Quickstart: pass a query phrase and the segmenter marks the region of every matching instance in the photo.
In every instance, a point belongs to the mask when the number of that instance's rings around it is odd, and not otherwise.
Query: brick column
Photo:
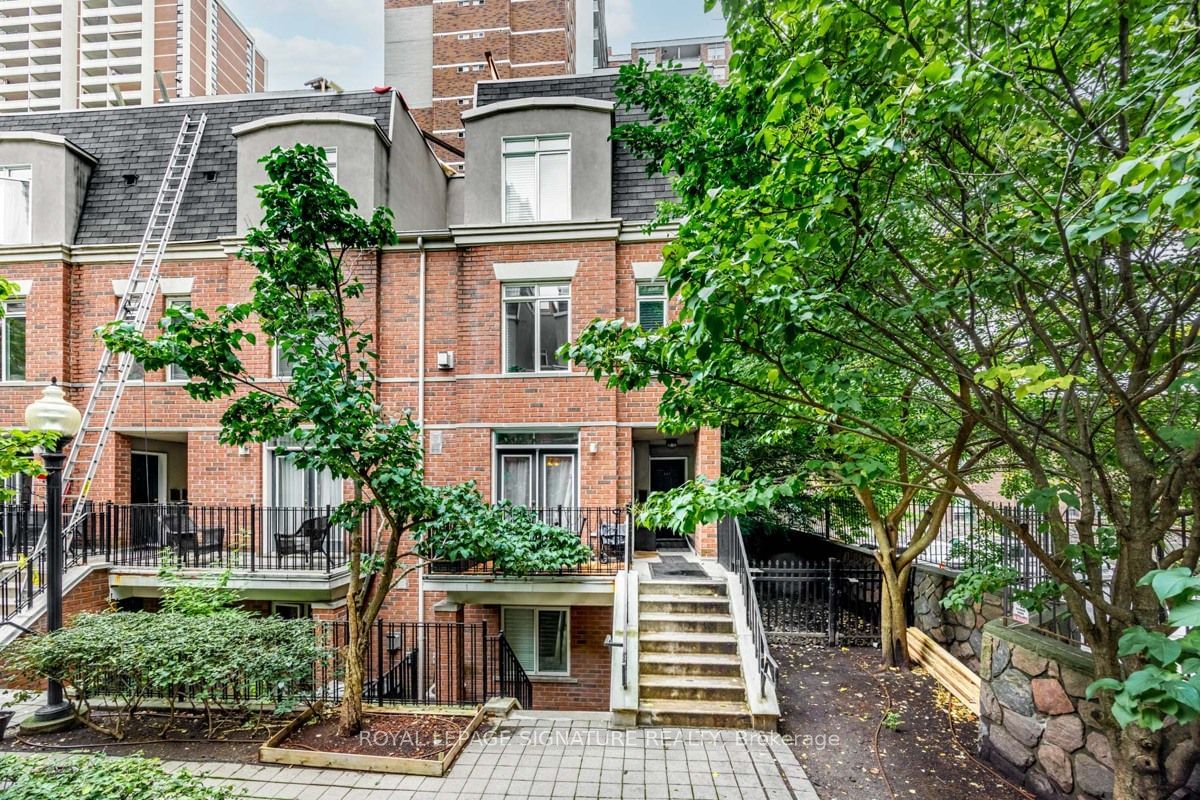
[[[695,476],[716,480],[721,474],[721,429],[701,428],[696,435],[695,462]],[[716,524],[707,524],[696,527],[694,540],[696,552],[702,557],[716,557],[716,540],[717,528]]]

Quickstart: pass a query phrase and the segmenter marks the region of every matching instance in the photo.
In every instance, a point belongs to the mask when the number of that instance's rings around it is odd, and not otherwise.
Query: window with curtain
[[[172,309],[189,310],[191,307],[190,297],[182,296],[168,297],[166,302],[167,308]],[[185,371],[179,366],[172,364],[167,368],[167,380],[175,382],[186,382],[190,379]]]
[[[569,673],[569,617],[567,609],[515,607],[504,607],[502,615],[502,629],[505,637],[526,672],[532,675],[564,675]]]
[[[531,222],[571,219],[570,150],[570,137],[565,135],[505,139],[503,143],[503,218],[505,222]]]
[[[531,284],[527,285],[505,285],[503,292],[504,329],[503,334],[505,371],[512,373],[566,371],[568,362],[558,356],[558,349],[567,342],[570,332],[570,284]]]
[[[7,381],[24,381],[26,377],[26,305],[23,299],[4,303],[4,316],[0,323],[0,379]]]
[[[667,294],[665,284],[658,282],[638,283],[637,288],[637,319],[639,326],[649,333],[663,326],[666,322],[667,302]]]
[[[531,508],[542,509],[550,515],[544,520],[553,524],[564,524],[561,512],[576,508],[579,478],[578,433],[573,431],[560,432],[498,432],[495,437],[496,499]],[[567,527],[575,527],[567,521]]]
[[[28,166],[0,166],[0,244],[26,244],[31,242],[31,202],[32,168]]]
[[[294,449],[282,446],[271,449],[272,505],[283,508],[322,508],[340,505],[342,498],[342,484],[327,471],[301,468],[294,463]]]

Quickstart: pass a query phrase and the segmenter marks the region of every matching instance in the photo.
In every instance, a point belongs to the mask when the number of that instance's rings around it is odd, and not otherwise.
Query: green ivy
[[[199,777],[183,771],[168,773],[163,770],[158,760],[138,757],[116,758],[97,754],[51,759],[44,757],[7,755],[0,758],[0,795],[5,800],[131,800],[145,798],[160,800],[231,800],[245,794],[230,788],[206,786]]]

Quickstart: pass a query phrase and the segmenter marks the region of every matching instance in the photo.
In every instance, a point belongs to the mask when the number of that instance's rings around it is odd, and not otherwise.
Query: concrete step
[[[729,614],[729,598],[722,596],[683,595],[655,594],[640,594],[638,603],[639,613],[690,613],[713,614]]]
[[[741,662],[736,654],[642,653],[639,657],[639,675],[707,676],[714,677],[741,677]]]
[[[639,586],[639,595],[683,595],[722,596],[726,595],[726,584],[722,581],[704,581],[700,580],[686,581],[677,581],[657,579],[646,581],[640,581]]]
[[[737,654],[737,638],[731,633],[647,632],[640,633],[638,644],[641,655],[652,654]]]
[[[685,700],[646,699],[640,702],[637,719],[639,725],[651,725],[681,727],[753,728],[753,719],[745,702],[700,702]]]
[[[688,614],[666,613],[639,613],[639,629],[647,633],[671,632],[718,633],[733,633],[734,629],[732,617],[728,614]]]
[[[746,689],[741,677],[684,676],[676,675],[640,675],[639,680],[639,697],[649,699],[688,700],[702,702],[744,702],[746,698]]]

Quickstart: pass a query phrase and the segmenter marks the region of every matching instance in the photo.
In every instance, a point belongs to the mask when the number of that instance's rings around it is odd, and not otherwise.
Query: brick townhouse
[[[618,394],[556,356],[559,346],[595,318],[620,316],[652,329],[672,314],[658,273],[664,236],[642,231],[668,187],[608,136],[625,112],[613,109],[613,74],[482,83],[476,107],[462,115],[472,140],[463,175],[442,166],[396,94],[283,94],[197,99],[155,107],[0,116],[0,272],[20,287],[7,305],[0,345],[0,424],[20,425],[22,410],[56,376],[66,384],[72,403],[84,406],[100,348],[93,330],[112,318],[184,113],[207,113],[207,128],[165,261],[153,324],[169,305],[213,308],[246,298],[253,271],[236,255],[245,234],[260,218],[254,187],[265,178],[258,160],[276,146],[306,143],[326,147],[333,174],[364,210],[385,204],[394,211],[401,242],[379,254],[360,254],[351,266],[369,289],[353,315],[378,338],[379,396],[390,414],[411,413],[424,427],[428,480],[440,483],[474,480],[485,497],[537,508],[547,520],[577,530],[593,550],[594,562],[559,574],[517,579],[491,573],[485,565],[448,565],[408,576],[396,589],[384,615],[390,620],[483,621],[504,633],[533,681],[538,707],[607,709],[611,659],[604,640],[613,628],[613,584],[625,535],[637,536],[639,549],[681,545],[663,532],[631,530],[625,508],[646,493],[720,470],[719,432],[706,429],[669,439],[656,429],[656,393]],[[176,546],[185,568],[233,568],[233,585],[262,610],[336,620],[342,611],[346,580],[344,535],[322,521],[345,491],[335,480],[291,465],[288,441],[238,449],[217,443],[221,405],[196,403],[185,394],[186,374],[170,369],[143,373],[128,386],[89,499],[97,511],[85,532],[113,599],[129,607],[153,607],[160,588],[156,570],[159,548]],[[265,384],[288,381],[288,370],[265,341],[243,358]],[[715,531],[704,529],[694,539],[700,555],[713,555]],[[21,499],[37,501],[40,486],[17,481]]]

